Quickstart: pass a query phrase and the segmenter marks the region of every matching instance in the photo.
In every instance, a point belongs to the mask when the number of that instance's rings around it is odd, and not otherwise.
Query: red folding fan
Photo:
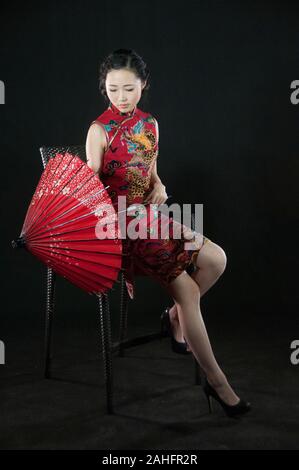
[[[77,156],[70,153],[58,153],[50,159],[40,179],[27,212],[19,239],[11,241],[14,247],[23,246],[54,271],[88,293],[99,295],[109,290],[117,279],[122,260],[122,245],[120,237],[117,216],[109,195],[99,177]],[[99,228],[101,233],[106,232],[106,236],[99,235]]]

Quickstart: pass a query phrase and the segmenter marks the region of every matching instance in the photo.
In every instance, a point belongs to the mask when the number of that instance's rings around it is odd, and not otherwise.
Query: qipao
[[[133,205],[137,208],[125,214],[126,224],[137,218],[136,224],[147,224],[144,228],[148,234],[148,238],[140,238],[132,239],[128,237],[123,239],[123,268],[128,294],[133,300],[135,291],[134,286],[134,279],[135,275],[149,276],[165,286],[173,280],[187,268],[191,262],[195,262],[197,255],[204,243],[210,240],[204,236],[195,239],[191,249],[185,249],[185,241],[190,239],[191,230],[180,224],[179,229],[182,235],[179,239],[173,237],[174,226],[178,227],[178,223],[171,217],[167,218],[168,232],[166,236],[157,235],[150,239],[150,233],[161,234],[160,230],[163,216],[157,209],[155,205],[145,205],[146,211],[138,210],[138,204],[142,204],[146,197],[152,190],[150,183],[152,170],[158,155],[159,146],[156,129],[156,119],[149,113],[143,111],[136,106],[131,112],[122,112],[110,102],[108,108],[94,121],[104,129],[107,141],[100,175],[100,179],[105,186],[116,211],[118,211],[118,196],[125,196],[127,207]],[[187,232],[190,238],[184,238]]]

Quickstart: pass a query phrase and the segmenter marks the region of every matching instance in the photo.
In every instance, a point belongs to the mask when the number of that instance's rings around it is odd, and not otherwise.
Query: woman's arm
[[[161,181],[157,173],[157,164],[156,159],[151,174],[150,186],[149,188],[150,192],[146,197],[144,201],[144,203],[163,204],[168,198],[166,191],[166,188]]]
[[[160,184],[165,187],[162,183],[161,179],[159,177],[157,171],[157,160],[156,158],[151,174],[150,187],[153,188],[156,184]]]
[[[161,180],[158,175],[157,170],[157,160],[158,154],[157,155],[154,165],[152,169],[151,174],[150,187],[153,188],[156,184],[160,184],[165,187],[162,183]],[[159,128],[157,120],[154,118],[153,118],[155,122],[156,138],[156,142],[157,152],[158,152],[159,144]]]
[[[102,167],[103,157],[107,145],[107,141],[106,137],[105,132],[101,125],[95,122],[91,124],[91,125],[88,131],[86,142],[86,149],[87,165],[96,173],[100,175]]]

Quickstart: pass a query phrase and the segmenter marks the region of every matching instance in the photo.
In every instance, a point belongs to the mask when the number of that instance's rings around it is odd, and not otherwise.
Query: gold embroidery
[[[127,165],[127,169],[126,178],[129,183],[128,194],[127,196],[129,201],[133,201],[135,197],[143,197],[145,193],[149,188],[151,176],[151,171],[158,152],[155,148],[156,144],[156,138],[152,130],[144,129],[139,133],[133,133],[125,132],[124,135],[126,139],[137,147],[133,152],[133,156]]]

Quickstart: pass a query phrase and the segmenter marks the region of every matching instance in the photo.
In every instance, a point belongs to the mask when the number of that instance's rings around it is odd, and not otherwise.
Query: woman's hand
[[[168,199],[168,195],[167,195],[165,186],[161,183],[160,182],[156,182],[153,186],[153,188],[151,192],[147,195],[144,201],[144,203],[158,204],[158,205],[162,204]]]

